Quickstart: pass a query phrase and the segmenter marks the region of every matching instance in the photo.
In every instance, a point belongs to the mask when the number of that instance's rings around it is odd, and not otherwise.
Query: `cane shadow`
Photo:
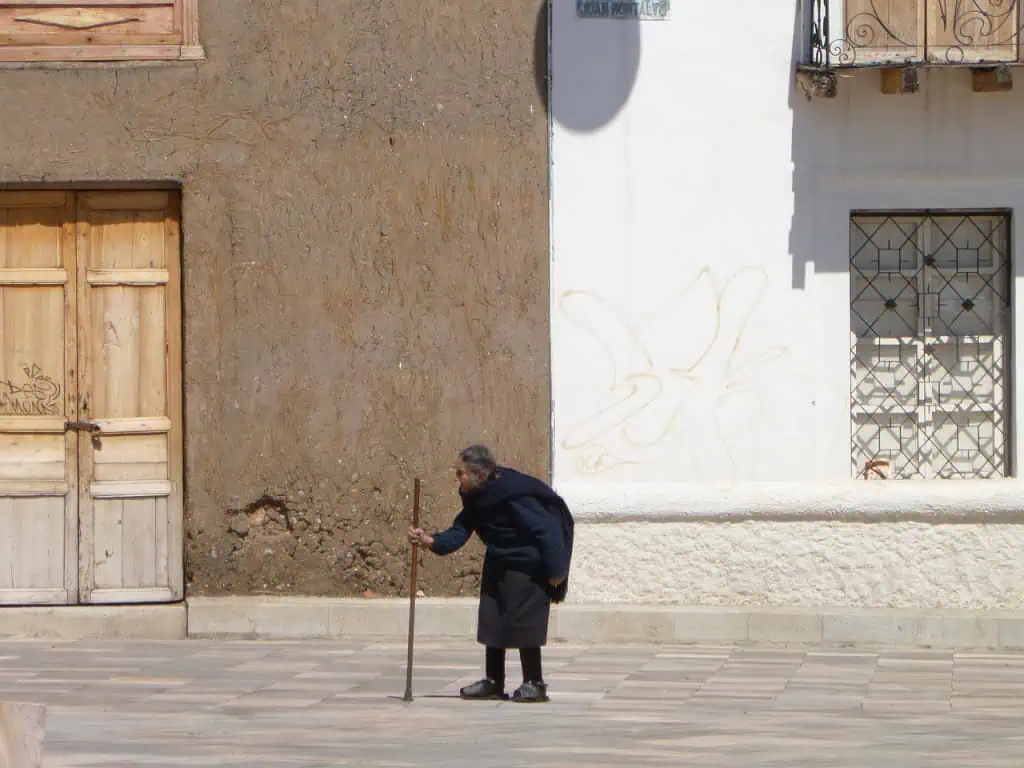
[[[577,13],[577,0],[542,0],[538,6],[534,37],[534,73],[538,95],[552,122],[574,133],[591,133],[599,131],[616,117],[629,100],[638,77],[641,49],[640,21],[634,19],[582,18]]]

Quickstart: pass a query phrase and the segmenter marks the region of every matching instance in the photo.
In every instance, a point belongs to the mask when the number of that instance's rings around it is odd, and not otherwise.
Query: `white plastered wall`
[[[555,486],[571,501],[579,519],[574,592],[576,599],[730,605],[1017,607],[1023,590],[1024,486],[1018,480],[867,483],[850,479],[848,215],[858,209],[1012,209],[1014,243],[1020,242],[1024,203],[1024,93],[974,94],[967,70],[925,71],[918,95],[881,95],[876,71],[841,78],[838,99],[807,101],[794,85],[794,51],[799,44],[798,10],[792,2],[675,3],[669,21],[639,22],[576,19],[574,1],[554,0],[552,51],[552,355]],[[1011,360],[1018,359],[1024,313],[1015,310]],[[1015,446],[1022,410],[1016,408],[1008,439]],[[1022,279],[1021,258],[1014,252],[1014,295]],[[1024,376],[1015,376],[1012,393],[1019,404]]]

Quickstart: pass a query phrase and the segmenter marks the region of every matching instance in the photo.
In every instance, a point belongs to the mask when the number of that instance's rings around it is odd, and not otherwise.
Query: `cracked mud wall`
[[[349,0],[215,0],[202,4],[201,35],[209,60],[197,65],[0,70],[0,185],[179,181],[184,191],[183,279],[185,338],[186,577],[188,594],[404,594],[409,552],[403,542],[414,474],[424,477],[424,521],[442,527],[458,509],[449,466],[461,445],[479,439],[491,441],[502,459],[546,476],[549,460],[547,173],[546,118],[533,73],[538,3],[509,0],[353,2]],[[425,557],[420,585],[430,595],[474,592],[480,547],[446,560]]]

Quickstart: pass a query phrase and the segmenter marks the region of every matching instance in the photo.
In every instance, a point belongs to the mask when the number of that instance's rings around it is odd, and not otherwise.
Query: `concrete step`
[[[553,607],[549,636],[553,642],[642,643],[686,644],[691,643],[847,645],[897,647],[1024,649],[1024,612],[1004,611],[977,612],[944,610],[826,608],[696,607],[669,605],[566,604]],[[404,638],[408,625],[408,601],[397,599],[353,599],[286,597],[189,598],[188,602],[170,605],[32,607],[0,607],[0,637],[70,640],[96,638],[168,640],[189,636],[283,639],[330,638]],[[416,635],[423,638],[471,639],[475,637],[477,600],[422,598],[417,601]]]
[[[17,639],[43,639],[74,640],[102,638],[109,639],[147,639],[151,640],[180,639],[186,637],[187,608],[184,603],[163,605],[99,606],[95,605],[30,607],[10,606],[0,607],[0,638]]]
[[[695,607],[665,605],[566,604],[553,607],[549,636],[552,641],[624,643],[738,643],[1013,649],[1024,648],[1024,612],[921,611],[910,609]],[[316,598],[227,597],[223,598],[193,598],[188,601],[188,635],[200,637],[254,637],[284,639],[347,637],[351,638],[402,637],[408,632],[408,601]],[[416,613],[416,637],[432,638],[473,638],[476,632],[476,599],[418,599]]]

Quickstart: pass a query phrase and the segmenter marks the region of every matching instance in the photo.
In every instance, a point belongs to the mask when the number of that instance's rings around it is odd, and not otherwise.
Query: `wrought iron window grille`
[[[884,465],[886,479],[991,478],[1009,475],[1008,425],[1009,399],[1010,240],[1009,217],[1002,213],[903,212],[854,214],[850,226],[851,346],[851,475],[872,479],[881,472],[869,469]]]

